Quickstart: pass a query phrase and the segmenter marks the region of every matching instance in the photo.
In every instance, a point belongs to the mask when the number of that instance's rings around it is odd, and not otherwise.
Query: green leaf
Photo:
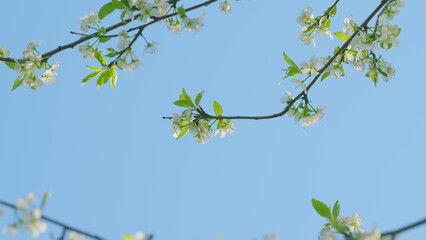
[[[96,49],[95,51],[94,49],[94,54],[95,58],[99,61],[102,66],[107,66],[108,64],[108,63],[100,51]]]
[[[108,42],[111,38],[112,37],[99,37],[99,41],[102,43]]]
[[[114,5],[116,9],[125,9],[127,8],[125,4],[117,0],[112,0],[112,2]]]
[[[121,4],[122,2],[126,7],[130,8],[130,4],[129,4],[128,0],[121,0]]]
[[[20,86],[21,86],[25,77],[18,76],[15,81],[12,87],[12,91],[19,87]]]
[[[110,84],[112,88],[115,88],[116,86],[116,82],[117,84],[118,77],[115,66],[113,67],[112,67],[109,69],[111,78],[110,80]]]
[[[90,69],[88,70],[97,71],[101,71],[105,68],[99,68],[91,67],[86,65],[86,68]]]
[[[336,32],[334,33],[337,38],[342,41],[345,42],[350,38],[350,36],[345,34],[341,32]]]
[[[330,219],[331,219],[331,214],[330,209],[327,205],[320,201],[315,199],[312,199],[312,205],[319,215],[325,218]]]
[[[336,201],[334,205],[333,206],[332,212],[334,220],[335,219],[337,219],[340,214],[340,205],[339,201]]]
[[[183,6],[181,6],[177,8],[177,14],[178,14],[181,19],[182,17],[182,19],[186,17],[186,12]]]
[[[14,70],[15,68],[16,63],[9,62],[5,62],[5,63],[10,69]]]
[[[104,18],[108,15],[112,13],[116,8],[116,4],[113,3],[115,2],[110,2],[106,4],[101,7],[98,13],[98,18],[102,20]]]
[[[322,81],[327,78],[330,74],[330,72],[327,72],[323,73],[323,74],[321,78],[321,82]]]
[[[84,78],[81,83],[80,86],[82,86],[97,76],[101,71],[98,71],[91,73]]]
[[[327,18],[321,22],[322,27],[325,29],[329,29],[331,25],[331,21]]]
[[[285,61],[291,66],[292,66],[300,71],[299,67],[283,52],[284,58]]]
[[[330,16],[335,16],[337,12],[337,5],[333,7],[330,12]]]
[[[184,136],[189,131],[189,127],[182,129],[180,133],[176,139],[177,140]]]
[[[185,100],[181,99],[176,101],[173,103],[173,104],[180,107],[187,107],[191,105]]]
[[[97,87],[98,88],[106,83],[110,79],[111,75],[110,71],[108,70],[106,70],[98,77],[96,85]]]
[[[287,70],[287,75],[290,76],[294,76],[300,73],[301,73],[301,71],[297,66],[297,68],[293,66],[289,66]]]
[[[340,49],[339,45],[338,47],[337,45],[334,50],[334,53],[332,54],[336,54]]]
[[[223,112],[222,106],[216,101],[214,101],[213,104],[214,113],[218,116],[221,116]]]
[[[184,88],[182,88],[182,94],[180,95],[180,99],[184,100],[188,103],[190,107],[196,108],[196,107],[193,102],[191,98],[186,92]]]
[[[202,97],[205,92],[206,91],[203,91],[199,93],[196,95],[195,101],[195,105],[198,106],[199,106],[200,100],[201,102]]]
[[[106,33],[106,29],[103,27],[101,27],[98,31],[98,35],[104,35]]]

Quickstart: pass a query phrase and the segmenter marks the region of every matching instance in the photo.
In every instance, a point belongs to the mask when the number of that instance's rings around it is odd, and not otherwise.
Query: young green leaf
[[[223,112],[222,106],[216,101],[214,101],[213,104],[214,113],[218,116],[221,116]]]
[[[183,6],[181,6],[177,8],[177,14],[178,14],[181,19],[182,17],[182,19],[186,17],[186,11]]]
[[[340,205],[339,201],[336,201],[334,205],[332,210],[333,218],[336,219],[337,219],[340,214]]]
[[[350,37],[350,36],[345,34],[341,32],[336,32],[334,33],[338,39],[344,42],[346,42]]]
[[[292,66],[300,72],[300,70],[298,66],[284,53],[283,52],[284,60],[291,66]]]
[[[195,105],[198,107],[203,95],[205,91],[203,91],[199,93],[196,95],[195,101]]]
[[[112,37],[99,37],[99,41],[102,43],[108,42],[111,38]]]
[[[82,86],[97,76],[101,71],[102,70],[91,73],[84,78],[81,83],[80,86]]]
[[[330,209],[327,205],[320,201],[315,199],[312,199],[312,205],[319,215],[323,217],[331,220],[331,214]]]
[[[103,85],[109,80],[111,76],[110,74],[111,74],[109,70],[106,70],[98,77],[96,85],[97,87],[98,88]]]
[[[117,84],[118,77],[115,66],[113,67],[112,67],[109,69],[111,78],[110,80],[110,84],[112,88],[115,88],[116,86],[116,82]]]
[[[108,63],[100,51],[96,49],[97,50],[92,51],[94,52],[95,59],[96,58],[102,66],[107,66],[108,64]]]
[[[331,21],[327,18],[321,22],[323,28],[328,29],[329,29],[331,25]]]
[[[116,9],[122,9],[120,10],[125,9],[127,8],[125,4],[117,0],[112,0],[112,2],[114,5]]]
[[[105,68],[99,68],[91,67],[86,65],[86,68],[90,69],[88,70],[97,71],[101,71]]]
[[[176,101],[173,103],[173,104],[180,107],[186,107],[190,106],[186,100],[181,99]]]
[[[187,128],[183,128],[176,139],[177,140],[184,136],[189,131],[189,127],[185,127]]]
[[[10,69],[14,70],[15,68],[16,63],[8,62],[4,62]]]
[[[126,7],[130,8],[130,4],[129,4],[128,0],[121,0],[120,2],[124,4]]]
[[[16,89],[17,88],[22,85],[24,78],[25,77],[18,76],[15,81],[12,87],[12,91]]]
[[[112,13],[116,8],[116,4],[113,3],[115,2],[110,2],[106,4],[101,7],[98,13],[98,16],[100,20],[101,20],[107,16],[108,15]]]
[[[188,103],[190,107],[196,108],[196,107],[193,102],[191,98],[186,92],[184,88],[182,88],[182,94],[180,95],[180,99],[184,100]]]
[[[327,72],[323,73],[323,74],[321,78],[321,82],[322,81],[327,78],[330,74],[330,72]]]

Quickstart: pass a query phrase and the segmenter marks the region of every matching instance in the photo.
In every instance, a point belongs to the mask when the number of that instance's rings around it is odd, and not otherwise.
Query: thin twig
[[[42,60],[46,61],[47,60],[54,55],[69,48],[73,48],[78,45],[93,38],[102,37],[97,32],[95,33],[84,36],[79,39],[67,44],[57,47],[57,48],[42,54]],[[161,17],[155,18],[150,22],[146,24],[133,28],[132,28],[127,31],[132,31],[147,27],[153,24],[163,20],[177,15],[177,13],[172,13]],[[115,24],[105,29],[105,33],[112,31],[125,25],[136,20],[140,15],[139,13],[132,18],[123,21]],[[205,2],[204,2],[189,8],[185,9],[186,12],[192,11],[201,7],[209,5],[219,0],[210,0]],[[8,57],[0,57],[0,61],[13,63],[17,60],[19,62],[23,62],[27,59],[16,59]]]
[[[397,235],[408,230],[412,229],[421,225],[426,224],[426,218],[423,219],[408,225],[400,228],[393,231],[384,232],[383,231],[382,236],[389,236],[396,237],[396,235]]]
[[[314,77],[314,78],[307,87],[306,90],[309,91],[312,86],[316,83],[319,78],[324,72],[332,63],[336,58],[346,50],[351,42],[361,30],[364,27],[368,24],[371,20],[380,10],[385,5],[391,0],[382,0],[380,4],[376,8],[366,19],[360,26],[340,48],[334,55],[318,72],[319,74]],[[287,106],[280,112],[274,114],[261,116],[214,116],[206,113],[201,116],[201,118],[210,119],[215,119],[219,120],[224,119],[247,119],[252,120],[271,119],[283,116],[285,114],[290,110],[291,106],[303,96],[306,94],[302,91],[290,101],[287,102]],[[172,119],[172,117],[163,117],[163,119]]]
[[[42,218],[42,219],[53,224],[60,226],[64,228],[64,231],[69,230],[82,234],[93,239],[100,240],[106,240],[106,239],[86,232],[70,226],[66,224],[60,222],[44,215],[40,217]],[[0,200],[0,204],[16,210],[17,208],[16,206],[10,203]]]

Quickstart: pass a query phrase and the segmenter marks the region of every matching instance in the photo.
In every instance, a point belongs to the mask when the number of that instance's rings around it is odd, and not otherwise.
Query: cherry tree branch
[[[92,34],[82,36],[80,39],[74,41],[64,45],[59,46],[56,48],[43,54],[42,55],[42,61],[46,61],[54,55],[58,53],[67,49],[73,48],[78,45],[93,38],[102,37],[106,37],[103,35],[99,35],[97,32]],[[151,22],[130,29],[127,31],[131,31],[143,29],[153,24],[177,15],[177,13],[173,13],[160,17],[155,17]],[[131,22],[135,21],[142,14],[136,14],[133,18],[124,20],[124,21],[115,24],[105,29],[105,33],[107,33],[126,25]],[[185,9],[186,13],[202,7],[207,6],[219,0],[209,0],[204,2]],[[16,59],[8,57],[0,57],[0,61],[14,63],[15,61],[22,62],[26,61],[26,59]],[[117,37],[117,34],[112,36]]]
[[[426,218],[420,220],[406,226],[400,228],[393,231],[384,232],[383,231],[382,236],[389,236],[392,238],[390,239],[395,239],[397,235],[401,233],[412,229],[416,227],[420,226],[424,224],[426,224]]]
[[[352,41],[364,27],[366,27],[368,24],[381,9],[386,5],[393,0],[382,0],[381,2],[375,9],[364,21],[354,33],[350,37],[331,58],[327,62],[319,71],[318,69],[318,76],[317,74],[306,88],[306,91],[309,91],[317,81],[324,72],[333,62],[340,54],[344,53]],[[303,91],[296,96],[291,100],[287,102],[287,106],[281,111],[277,113],[269,115],[257,116],[219,116],[211,115],[205,112],[201,108],[200,115],[200,119],[214,119],[218,120],[227,119],[240,119],[257,120],[277,118],[282,116],[286,114],[290,109],[293,104],[301,98],[307,94]],[[163,117],[163,119],[172,119],[172,117]],[[338,1],[336,1],[332,8],[336,5]]]
[[[66,231],[70,230],[71,231],[78,232],[76,233],[82,234],[93,239],[100,240],[105,240],[107,239],[98,236],[81,230],[63,223],[51,218],[44,215],[42,215],[41,218],[42,219],[46,221],[59,226],[63,228],[62,236],[64,236]],[[1,204],[10,208],[17,210],[17,207],[14,205],[10,203],[0,200],[0,204]]]

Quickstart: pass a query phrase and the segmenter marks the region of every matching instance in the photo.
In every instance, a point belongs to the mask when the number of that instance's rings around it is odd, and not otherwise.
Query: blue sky
[[[331,78],[314,86],[310,98],[315,106],[328,106],[324,119],[313,127],[304,129],[287,118],[258,121],[235,121],[236,128],[233,134],[222,139],[214,138],[206,145],[196,143],[188,136],[177,141],[172,138],[171,123],[160,118],[182,110],[172,104],[178,97],[183,86],[192,95],[205,90],[202,106],[211,113],[211,104],[215,99],[223,105],[225,115],[262,115],[281,111],[283,106],[279,100],[286,90],[297,92],[289,81],[277,86],[287,66],[282,57],[283,50],[297,63],[308,60],[312,55],[328,56],[340,42],[323,37],[316,48],[305,46],[297,39],[300,29],[295,20],[303,8],[310,5],[318,15],[332,2],[301,1],[252,1],[235,2],[231,15],[227,16],[214,4],[190,15],[191,17],[207,11],[205,28],[197,35],[191,32],[174,35],[168,32],[164,24],[148,28],[145,33],[148,39],[159,42],[158,54],[141,58],[145,66],[133,73],[120,72],[116,90],[106,85],[97,91],[93,82],[80,87],[80,82],[89,72],[84,66],[96,63],[83,59],[76,49],[63,52],[51,59],[61,63],[58,76],[59,84],[34,91],[25,87],[9,91],[17,74],[4,66],[0,67],[0,115],[0,199],[12,202],[30,192],[41,193],[48,188],[54,193],[44,214],[109,239],[121,239],[123,233],[142,231],[155,234],[157,240],[217,239],[220,235],[227,239],[251,239],[275,231],[278,239],[315,239],[325,220],[318,216],[311,207],[311,198],[316,198],[330,204],[339,199],[344,216],[357,211],[367,228],[392,229],[425,217],[425,197],[426,116],[424,94],[426,86],[423,75],[426,33],[420,29],[426,18],[422,1],[410,1],[394,21],[401,26],[400,47],[384,53],[384,57],[397,69],[396,77],[387,83],[381,81],[377,87],[361,73],[347,69],[347,76],[338,80]],[[20,7],[12,1],[5,1],[0,19],[3,34],[0,43],[10,48],[13,56],[19,56],[29,40],[45,40],[39,49],[44,52],[77,38],[68,32],[78,28],[80,17],[98,9],[105,1],[73,1],[71,5],[51,0],[35,1],[25,0]],[[379,2],[362,0],[357,2],[342,1],[333,25],[335,31],[340,31],[344,17],[351,13],[360,23]],[[426,235],[426,228],[420,228],[402,235],[402,239],[418,239]],[[11,221],[13,214],[9,212],[0,219],[1,227]],[[105,24],[115,22],[113,15]],[[39,239],[50,239],[48,233]],[[139,54],[144,49],[140,41]],[[0,239],[10,239],[2,234]]]

